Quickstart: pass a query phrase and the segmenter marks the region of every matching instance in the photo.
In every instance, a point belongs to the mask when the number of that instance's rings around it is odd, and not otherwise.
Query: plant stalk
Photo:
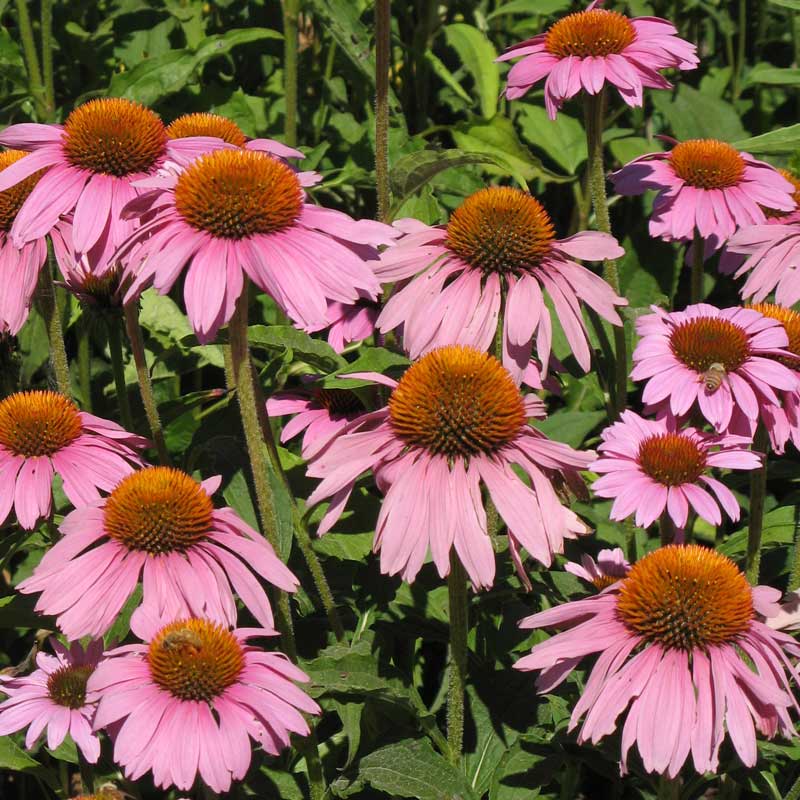
[[[300,0],[284,0],[283,7],[284,51],[284,77],[285,119],[284,136],[286,144],[293,147],[297,144],[298,86],[298,21],[300,5]]]
[[[56,290],[53,279],[53,262],[52,251],[48,248],[48,260],[40,270],[36,295],[37,304],[44,319],[48,337],[51,364],[58,390],[67,397],[72,397],[69,367],[64,341],[60,310],[56,298]]]
[[[697,228],[695,228],[692,247],[693,251],[691,266],[690,295],[690,303],[694,304],[702,302],[703,296],[704,262],[704,241]]]
[[[660,530],[660,538],[661,546],[669,545],[674,542],[676,531],[675,526],[668,512],[665,509],[660,518],[660,522],[659,526]]]
[[[762,423],[759,423],[753,442],[753,450],[764,454],[763,465],[750,473],[750,503],[747,548],[745,570],[748,579],[752,585],[757,585],[759,580],[763,523],[763,513],[766,493],[767,477],[767,465],[769,446],[769,438],[767,432]]]
[[[389,105],[389,76],[391,43],[390,39],[391,27],[391,0],[375,0],[376,40],[376,70],[375,135],[376,179],[378,220],[387,223],[390,219],[389,158],[388,153]]]
[[[463,747],[464,719],[464,707],[467,665],[468,607],[467,580],[465,571],[454,549],[451,551],[450,568],[447,583],[448,587],[450,644],[449,661],[449,683],[447,701],[447,735],[451,761],[455,766],[460,763]]]
[[[28,9],[27,0],[16,0],[16,4],[20,38],[29,82],[29,88],[35,103],[39,119],[44,121],[48,117],[41,71],[30,16]]]
[[[659,779],[658,792],[658,800],[679,800],[680,796],[680,782],[676,779],[672,779],[663,774]]]
[[[611,235],[610,217],[608,207],[602,136],[604,121],[604,90],[595,95],[585,93],[584,100],[588,163],[588,181],[598,230]],[[613,372],[608,385],[614,387],[612,396],[616,413],[621,413],[627,405],[627,345],[624,326],[613,326],[615,356]],[[606,260],[603,266],[603,277],[619,297],[620,285],[616,261]]]
[[[167,448],[148,367],[146,361],[144,342],[138,316],[138,304],[135,300],[124,306],[125,322],[136,369],[140,393],[154,444],[158,454],[159,460],[162,465],[170,465],[171,461]]]
[[[89,326],[83,314],[78,323],[78,365],[79,381],[84,410],[91,413],[93,409],[91,377],[91,361],[90,338]]]
[[[53,0],[41,0],[41,37],[43,82],[44,100],[46,107],[46,119],[52,120],[55,109],[54,83],[53,47],[52,12]]]
[[[121,329],[122,319],[107,319],[107,333],[111,365],[122,426],[129,432],[134,432],[133,418],[130,405],[125,377],[124,354],[123,356]]]

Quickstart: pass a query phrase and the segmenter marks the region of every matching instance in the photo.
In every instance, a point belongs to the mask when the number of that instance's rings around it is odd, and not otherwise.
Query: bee
[[[187,628],[180,628],[166,634],[160,644],[162,649],[169,651],[186,648],[191,652],[198,653],[202,647],[202,639],[194,632]]]
[[[725,366],[718,362],[711,364],[707,370],[702,375],[702,381],[708,392],[712,394],[719,389],[726,374]]]

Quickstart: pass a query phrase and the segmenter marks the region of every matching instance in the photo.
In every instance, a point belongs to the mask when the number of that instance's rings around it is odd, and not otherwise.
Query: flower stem
[[[680,796],[680,784],[678,780],[669,778],[665,775],[662,775],[659,780],[658,793],[658,800],[679,800]]]
[[[48,337],[51,364],[59,392],[71,398],[71,384],[68,361],[64,343],[64,338],[61,320],[61,313],[57,303],[55,286],[53,280],[53,262],[52,251],[48,250],[48,258],[46,263],[40,271],[36,296],[38,307],[44,319]]]
[[[389,107],[388,98],[389,86],[391,14],[390,0],[375,0],[376,40],[376,66],[375,143],[376,177],[378,220],[388,223],[390,202],[388,145]]]
[[[160,463],[164,465],[170,465],[171,461],[168,451],[146,360],[144,342],[138,316],[138,303],[133,301],[124,306],[126,327],[136,368],[140,393],[153,440],[157,450]]]
[[[48,117],[39,61],[36,48],[30,16],[26,0],[16,0],[16,4],[20,38],[29,82],[29,88],[35,103],[39,119],[44,121]]]
[[[660,541],[662,546],[672,544],[675,538],[675,526],[668,512],[665,509],[660,518]]]
[[[335,637],[340,641],[344,638],[344,630],[331,590],[320,561],[313,547],[307,525],[293,495],[288,479],[284,471],[266,411],[266,404],[259,383],[254,379],[247,341],[247,286],[244,290],[229,326],[230,349],[234,382],[239,399],[241,414],[252,465],[255,471],[257,464],[259,476],[254,478],[258,504],[265,504],[262,519],[268,538],[278,553],[277,520],[274,494],[268,478],[270,472],[280,478],[290,502],[295,538],[308,567]]]
[[[695,304],[701,302],[703,298],[704,256],[704,241],[698,230],[695,227],[693,242],[693,254],[691,266],[690,297],[691,304]]]
[[[604,120],[604,91],[595,95],[585,94],[585,121],[587,145],[589,186],[598,230],[611,235],[611,229],[607,198],[602,136]],[[615,411],[619,414],[625,409],[627,402],[627,345],[624,326],[613,326],[613,332],[615,349],[614,370],[608,384],[614,387],[613,397]],[[620,284],[616,261],[606,260],[603,267],[603,277],[617,295],[620,295]]]
[[[95,784],[94,775],[94,767],[84,758],[82,753],[78,749],[78,756],[79,770],[84,793],[88,795],[93,793]]]
[[[750,503],[747,548],[745,570],[748,579],[752,585],[757,585],[759,580],[763,523],[763,512],[766,493],[769,440],[767,432],[763,425],[759,423],[753,442],[753,450],[764,454],[764,461],[760,468],[751,472],[750,477]]]
[[[78,322],[78,363],[79,381],[81,392],[82,402],[84,410],[91,413],[93,409],[91,387],[91,357],[89,327],[84,315]]]
[[[449,615],[450,623],[449,684],[447,702],[447,734],[451,761],[455,766],[460,762],[463,746],[464,718],[464,696],[467,666],[468,606],[467,581],[464,569],[456,553],[452,550],[448,580]]]
[[[41,0],[41,37],[43,82],[44,100],[46,107],[46,119],[51,120],[55,110],[54,85],[53,50],[52,15],[53,0]]]
[[[107,332],[110,357],[120,416],[122,426],[128,431],[133,432],[134,428],[133,421],[125,377],[125,371],[121,332],[122,320],[109,319],[107,323]]]
[[[284,55],[284,78],[285,112],[284,139],[287,145],[294,147],[297,142],[298,86],[298,23],[300,0],[283,0]]]

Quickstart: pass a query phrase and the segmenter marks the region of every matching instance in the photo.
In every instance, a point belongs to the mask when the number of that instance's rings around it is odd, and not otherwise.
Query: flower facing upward
[[[304,459],[309,459],[321,451],[334,436],[365,410],[363,404],[354,392],[344,389],[329,389],[319,386],[311,386],[305,392],[302,388],[294,392],[279,392],[267,400],[267,414],[273,417],[289,414],[296,414],[293,420],[285,425],[281,434],[281,442],[287,442],[303,431],[302,454]]]
[[[32,152],[0,173],[0,192],[41,171],[46,170],[21,208],[11,228],[11,239],[18,248],[47,234],[63,215],[74,213],[74,243],[77,259],[97,246],[108,259],[133,229],[133,222],[120,218],[120,210],[141,192],[133,185],[136,180],[155,173],[167,160],[184,161],[209,148],[209,140],[169,140],[159,116],[140,104],[121,98],[103,98],[89,101],[72,111],[63,125],[24,123],[8,126],[0,135],[0,145]]]
[[[630,570],[630,565],[620,547],[612,549],[604,549],[600,551],[596,560],[589,555],[584,553],[581,557],[581,563],[570,562],[565,565],[565,570],[591,584],[600,592],[626,576]]]
[[[799,678],[786,655],[800,656],[800,648],[790,636],[770,629],[762,620],[777,613],[779,592],[768,587],[751,587],[733,562],[718,552],[695,545],[672,545],[655,550],[635,564],[626,578],[600,595],[562,605],[521,620],[521,628],[563,627],[569,629],[536,646],[514,666],[520,670],[541,670],[536,687],[546,693],[562,682],[585,655],[600,654],[569,722],[573,729],[584,716],[578,739],[595,744],[621,726],[621,761],[625,768],[629,750],[635,743],[647,771],[675,777],[691,752],[695,768],[700,773],[718,770],[720,748],[726,732],[742,762],[751,768],[757,761],[756,730],[771,739],[778,732],[787,737],[796,735],[788,709],[799,710],[788,683]],[[617,720],[624,713],[624,725]]]
[[[52,480],[55,473],[61,477],[65,494],[73,505],[79,506],[98,501],[101,491],[110,491],[116,483],[142,463],[139,453],[148,443],[146,439],[127,432],[115,423],[80,411],[71,400],[56,392],[35,390],[16,393],[0,400],[0,524],[6,519],[13,505],[19,525],[31,530],[40,518],[50,516],[52,509]]]
[[[156,786],[190,789],[197,775],[215,792],[228,792],[232,781],[242,779],[251,765],[251,737],[269,754],[276,755],[289,744],[289,734],[308,735],[309,728],[301,713],[319,714],[319,706],[293,682],[308,682],[308,677],[280,653],[267,652],[246,643],[251,638],[275,633],[259,629],[230,629],[207,619],[186,618],[167,623],[142,619],[134,631],[149,644],[134,644],[112,650],[88,682],[89,698],[98,704],[94,725],[96,730],[112,726],[119,728],[114,738],[114,758],[130,780],[137,780],[150,770]]]
[[[770,165],[734,148],[728,144],[714,139],[697,139],[676,143],[671,151],[648,154],[633,160],[611,175],[616,191],[623,195],[639,195],[650,189],[658,190],[649,226],[650,235],[668,240],[691,241],[696,230],[703,239],[707,250],[716,250],[742,226],[765,223],[765,208],[788,212],[795,209],[795,186]]]
[[[488,349],[494,338],[500,311],[502,287],[508,288],[503,333],[503,363],[520,381],[530,362],[534,336],[543,372],[547,371],[552,339],[552,321],[544,296],[550,298],[579,366],[588,371],[591,362],[588,336],[580,305],[584,303],[613,325],[622,324],[615,307],[627,304],[599,277],[571,259],[599,260],[620,257],[624,252],[613,237],[599,232],[583,232],[559,241],[547,211],[535,198],[523,191],[505,187],[491,187],[474,193],[453,213],[446,228],[419,225],[382,254],[375,270],[382,283],[405,282],[390,296],[376,323],[383,332],[403,325],[403,342],[413,359],[434,348],[453,343]]]
[[[620,13],[599,8],[603,0],[595,0],[583,11],[571,14],[557,21],[544,33],[511,47],[496,60],[503,61],[523,57],[509,72],[505,94],[510,100],[522,97],[543,78],[547,77],[544,89],[546,107],[551,120],[555,118],[564,101],[573,97],[583,90],[592,95],[598,94],[607,82],[616,87],[624,101],[631,106],[642,106],[644,88],[670,88],[671,84],[658,73],[663,68],[694,69],[699,62],[694,45],[678,37],[676,28],[668,21],[655,17],[630,18]]]
[[[269,294],[297,326],[311,332],[329,325],[328,301],[355,302],[361,292],[374,300],[380,288],[371,268],[345,244],[377,245],[390,243],[397,234],[389,226],[367,220],[355,221],[345,214],[308,204],[297,175],[280,160],[252,150],[219,150],[196,160],[184,170],[146,183],[157,187],[144,198],[128,207],[126,216],[144,218],[144,223],[119,252],[133,281],[127,299],[151,284],[163,295],[168,292],[185,269],[184,297],[188,316],[198,338],[205,343],[213,339],[220,326],[229,321],[243,289],[245,275]]]
[[[63,536],[46,554],[31,576],[16,587],[25,593],[42,592],[35,609],[56,616],[60,628],[69,638],[105,634],[143,577],[142,605],[134,612],[134,618],[146,614],[172,618],[197,614],[231,626],[237,617],[234,590],[262,627],[272,630],[274,620],[267,597],[256,575],[286,591],[295,591],[299,583],[262,536],[240,519],[231,508],[214,509],[211,497],[221,483],[219,476],[199,483],[181,470],[164,467],[147,467],[122,480],[107,498],[69,513],[60,527]]]
[[[688,306],[684,311],[668,313],[654,306],[655,313],[638,318],[636,328],[641,339],[634,352],[631,378],[636,381],[647,380],[643,395],[644,403],[669,410],[675,416],[686,415],[696,404],[701,414],[721,433],[730,429],[750,435],[764,407],[781,405],[776,391],[794,391],[798,386],[798,378],[790,369],[773,359],[773,355],[791,355],[783,349],[788,345],[788,338],[781,324],[751,309],[739,308],[719,309],[707,304]]]
[[[68,650],[53,637],[50,642],[55,655],[39,652],[36,657],[37,669],[29,675],[0,681],[0,693],[8,694],[8,699],[0,704],[0,736],[6,736],[29,725],[24,746],[30,749],[46,727],[48,748],[52,750],[60,746],[68,732],[88,763],[96,763],[100,754],[100,743],[91,726],[96,704],[86,698],[87,682],[99,663],[103,652],[103,641],[90,642],[85,651],[79,643],[73,643]]]
[[[720,505],[734,522],[740,517],[739,504],[726,486],[706,473],[712,468],[758,469],[761,465],[761,455],[749,451],[750,437],[707,434],[690,427],[679,429],[672,417],[655,420],[644,419],[631,411],[624,411],[620,420],[604,430],[598,450],[600,457],[589,468],[602,475],[593,485],[593,490],[598,496],[615,500],[610,516],[611,520],[623,520],[635,512],[637,525],[644,527],[651,525],[665,510],[679,529],[686,525],[690,505],[703,519],[715,526],[721,523]]]
[[[520,545],[543,564],[550,565],[553,553],[563,551],[563,540],[588,531],[575,514],[562,506],[556,490],[566,482],[581,483],[576,471],[585,468],[592,456],[548,439],[527,424],[528,419],[544,417],[544,406],[536,397],[521,395],[511,376],[494,357],[466,346],[448,346],[433,351],[412,365],[398,382],[376,374],[371,376],[393,389],[387,407],[360,416],[343,428],[309,464],[308,476],[323,479],[308,501],[309,506],[330,497],[331,504],[319,527],[323,534],[337,521],[360,474],[370,468],[386,494],[377,521],[374,549],[380,551],[381,571],[413,581],[430,550],[440,576],[448,575],[452,547],[467,571],[476,590],[493,584],[495,564],[480,487],[483,482],[507,527],[513,555]],[[530,487],[517,476],[511,465],[519,467],[530,480]]]
[[[18,247],[11,240],[10,231],[20,210],[42,175],[41,171],[31,174],[19,183],[0,192],[0,332],[6,330],[14,335],[20,330],[27,319],[40,270],[46,259],[47,251],[45,238],[39,237]],[[0,178],[2,172],[25,157],[26,153],[16,150],[0,151]]]

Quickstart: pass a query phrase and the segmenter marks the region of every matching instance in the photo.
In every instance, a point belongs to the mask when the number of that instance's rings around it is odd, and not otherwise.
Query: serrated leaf
[[[229,53],[235,46],[270,39],[282,39],[282,34],[270,29],[253,27],[240,29],[231,29],[222,34],[207,37],[203,39],[195,50],[184,49],[172,50],[156,58],[149,58],[140,62],[131,70],[113,75],[109,88],[109,95],[123,97],[140,102],[145,105],[151,105],[181,90],[192,81],[198,70],[211,59]]]
[[[782,545],[790,545],[795,541],[797,529],[800,525],[797,506],[781,506],[766,513],[763,518],[762,541],[762,549]],[[722,544],[717,547],[723,553],[733,558],[744,554],[747,545],[748,531],[747,527],[743,527],[734,533]]]
[[[800,148],[800,124],[796,124],[747,139],[740,139],[732,144],[735,148],[759,155],[772,155],[793,153]]]
[[[473,26],[459,22],[444,26],[444,32],[447,43],[456,51],[461,62],[473,79],[480,106],[481,115],[488,120],[495,115],[500,91],[500,79],[499,70],[495,60],[497,53],[494,47],[485,34]]]
[[[248,328],[248,342],[252,348],[285,351],[290,350],[301,359],[324,372],[330,372],[341,368],[348,363],[332,347],[322,340],[313,338],[304,332],[290,326],[277,326],[253,325]]]
[[[463,773],[434,751],[428,742],[423,740],[404,740],[397,743],[383,747],[364,757],[359,763],[359,778],[377,790],[382,791],[393,797],[416,798],[420,800],[478,800],[477,796],[468,783]]]
[[[363,563],[372,550],[373,534],[369,533],[328,533],[321,537],[314,539],[312,543],[315,551],[321,554],[338,559]]]

